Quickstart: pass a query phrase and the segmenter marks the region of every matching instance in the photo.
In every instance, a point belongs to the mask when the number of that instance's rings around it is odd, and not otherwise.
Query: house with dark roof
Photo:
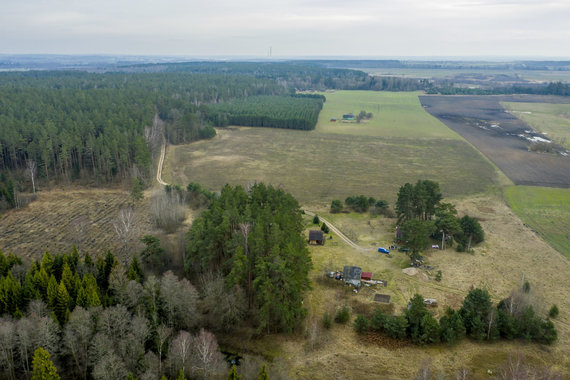
[[[345,266],[343,270],[343,279],[345,282],[355,286],[359,287],[361,286],[361,282],[362,270],[360,267],[350,266]]]
[[[310,230],[309,232],[309,236],[308,243],[310,244],[312,243],[320,245],[324,245],[325,241],[325,239],[323,231],[319,230]]]

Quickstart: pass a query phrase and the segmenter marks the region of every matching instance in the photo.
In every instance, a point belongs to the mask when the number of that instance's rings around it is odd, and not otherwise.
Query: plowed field
[[[560,154],[549,154],[532,152],[528,150],[529,142],[522,136],[531,137],[535,135],[531,127],[521,120],[510,114],[501,106],[500,101],[549,102],[568,102],[568,99],[546,97],[500,96],[420,96],[421,103],[428,112],[439,119],[466,139],[485,155],[511,179],[515,184],[566,188],[570,188],[570,156],[564,156]]]

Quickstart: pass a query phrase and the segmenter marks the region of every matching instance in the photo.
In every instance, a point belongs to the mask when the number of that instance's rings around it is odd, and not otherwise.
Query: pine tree
[[[235,365],[232,365],[230,372],[228,374],[227,379],[230,380],[241,380],[242,378],[241,374],[240,376]]]
[[[32,362],[31,380],[60,380],[60,376],[57,374],[57,370],[50,358],[49,352],[45,350],[41,347],[40,347],[35,350]]]

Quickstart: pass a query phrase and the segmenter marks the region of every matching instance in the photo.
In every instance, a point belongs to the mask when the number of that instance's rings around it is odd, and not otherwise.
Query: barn
[[[308,243],[310,244],[312,243],[320,245],[324,245],[325,243],[325,239],[323,231],[319,230],[310,230],[309,232],[309,236]]]

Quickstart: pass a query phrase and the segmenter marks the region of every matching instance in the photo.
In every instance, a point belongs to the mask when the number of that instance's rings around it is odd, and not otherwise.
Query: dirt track
[[[536,153],[528,151],[529,142],[518,135],[533,135],[532,128],[522,121],[508,113],[503,109],[499,102],[504,101],[549,102],[568,102],[570,99],[548,97],[496,96],[420,96],[420,101],[428,112],[439,119],[470,142],[504,172],[515,184],[553,187],[570,188],[570,156],[565,157],[559,154]]]

